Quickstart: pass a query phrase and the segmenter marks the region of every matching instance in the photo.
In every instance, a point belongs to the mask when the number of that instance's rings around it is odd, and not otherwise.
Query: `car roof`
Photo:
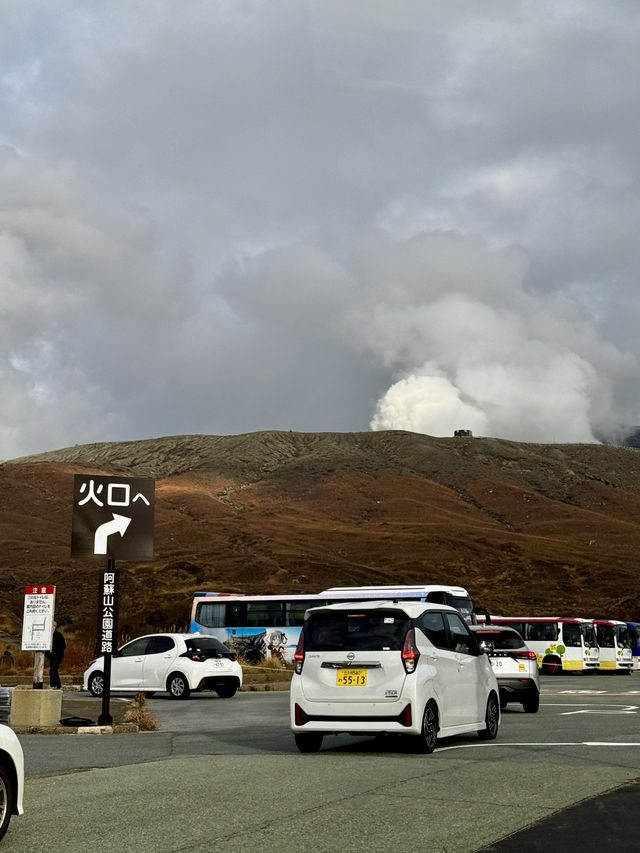
[[[390,610],[396,610],[414,618],[425,612],[440,612],[445,611],[460,614],[457,609],[447,605],[415,601],[381,600],[373,601],[354,601],[320,606],[308,609],[307,613],[353,611],[355,607],[359,610],[372,611],[381,609]]]

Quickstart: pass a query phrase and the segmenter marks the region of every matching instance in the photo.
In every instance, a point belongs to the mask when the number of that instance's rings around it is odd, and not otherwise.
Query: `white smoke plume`
[[[405,429],[437,435],[452,435],[456,428],[472,429],[474,433],[528,441],[592,442],[611,433],[625,416],[613,404],[614,389],[623,380],[638,373],[637,361],[603,340],[576,302],[565,296],[528,291],[526,287],[527,261],[522,250],[489,251],[480,240],[449,233],[419,235],[408,241],[395,242],[378,233],[374,263],[369,255],[363,262],[376,281],[377,302],[357,315],[360,332],[375,357],[395,371],[397,379],[378,401],[371,424],[372,429]]]

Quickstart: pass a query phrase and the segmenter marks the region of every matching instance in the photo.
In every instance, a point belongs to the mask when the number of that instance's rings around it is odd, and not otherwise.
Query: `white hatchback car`
[[[197,634],[165,633],[142,636],[124,645],[111,658],[111,692],[146,692],[167,691],[171,699],[187,699],[192,691],[213,690],[222,698],[231,698],[242,684],[242,668],[237,659],[237,655],[215,638]],[[94,696],[102,696],[104,691],[104,659],[100,657],[92,662],[84,674],[84,688]]]
[[[0,724],[0,841],[7,832],[12,815],[23,815],[24,775],[24,763],[22,747],[14,731],[4,724]]]
[[[308,611],[295,655],[295,672],[292,679],[290,698],[291,726],[300,752],[314,752],[321,748],[324,735],[344,733],[359,735],[395,734],[412,736],[417,751],[429,753],[434,750],[437,738],[473,732],[488,740],[497,737],[500,716],[498,686],[488,658],[458,612],[449,606],[421,603],[380,601],[322,606]]]

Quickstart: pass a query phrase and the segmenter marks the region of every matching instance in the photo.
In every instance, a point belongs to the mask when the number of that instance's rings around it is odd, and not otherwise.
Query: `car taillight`
[[[415,642],[415,632],[412,627],[406,634],[401,655],[403,664],[406,672],[411,673],[415,671],[420,655]]]
[[[509,652],[509,656],[516,659],[520,659],[537,660],[536,652],[529,650],[521,650]]]
[[[185,652],[181,656],[193,661],[200,662],[204,661],[205,657],[196,651],[190,650]]]
[[[301,673],[304,661],[304,633],[305,632],[301,631],[296,649],[293,657],[294,663],[294,668],[296,675]]]

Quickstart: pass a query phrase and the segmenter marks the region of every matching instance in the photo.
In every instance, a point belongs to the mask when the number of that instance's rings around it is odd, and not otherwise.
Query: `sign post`
[[[119,588],[119,574],[115,567],[115,560],[109,558],[107,570],[100,574],[98,621],[96,655],[104,657],[104,685],[102,699],[102,712],[98,720],[99,725],[111,725],[113,721],[109,711],[110,701],[111,667],[112,655],[117,649]]]
[[[100,725],[111,725],[110,703],[112,656],[117,650],[119,591],[119,574],[116,568],[116,559],[143,561],[153,559],[153,538],[155,491],[155,480],[148,478],[134,478],[82,475],[74,475],[74,489],[71,552],[72,557],[107,557],[107,568],[100,575],[98,611],[98,623],[96,655],[104,658],[102,712],[98,721]]]
[[[51,650],[55,604],[55,586],[28,586],[25,590],[22,643],[22,650],[31,650],[35,652],[34,659],[33,689],[42,689],[44,681],[44,652]]]

